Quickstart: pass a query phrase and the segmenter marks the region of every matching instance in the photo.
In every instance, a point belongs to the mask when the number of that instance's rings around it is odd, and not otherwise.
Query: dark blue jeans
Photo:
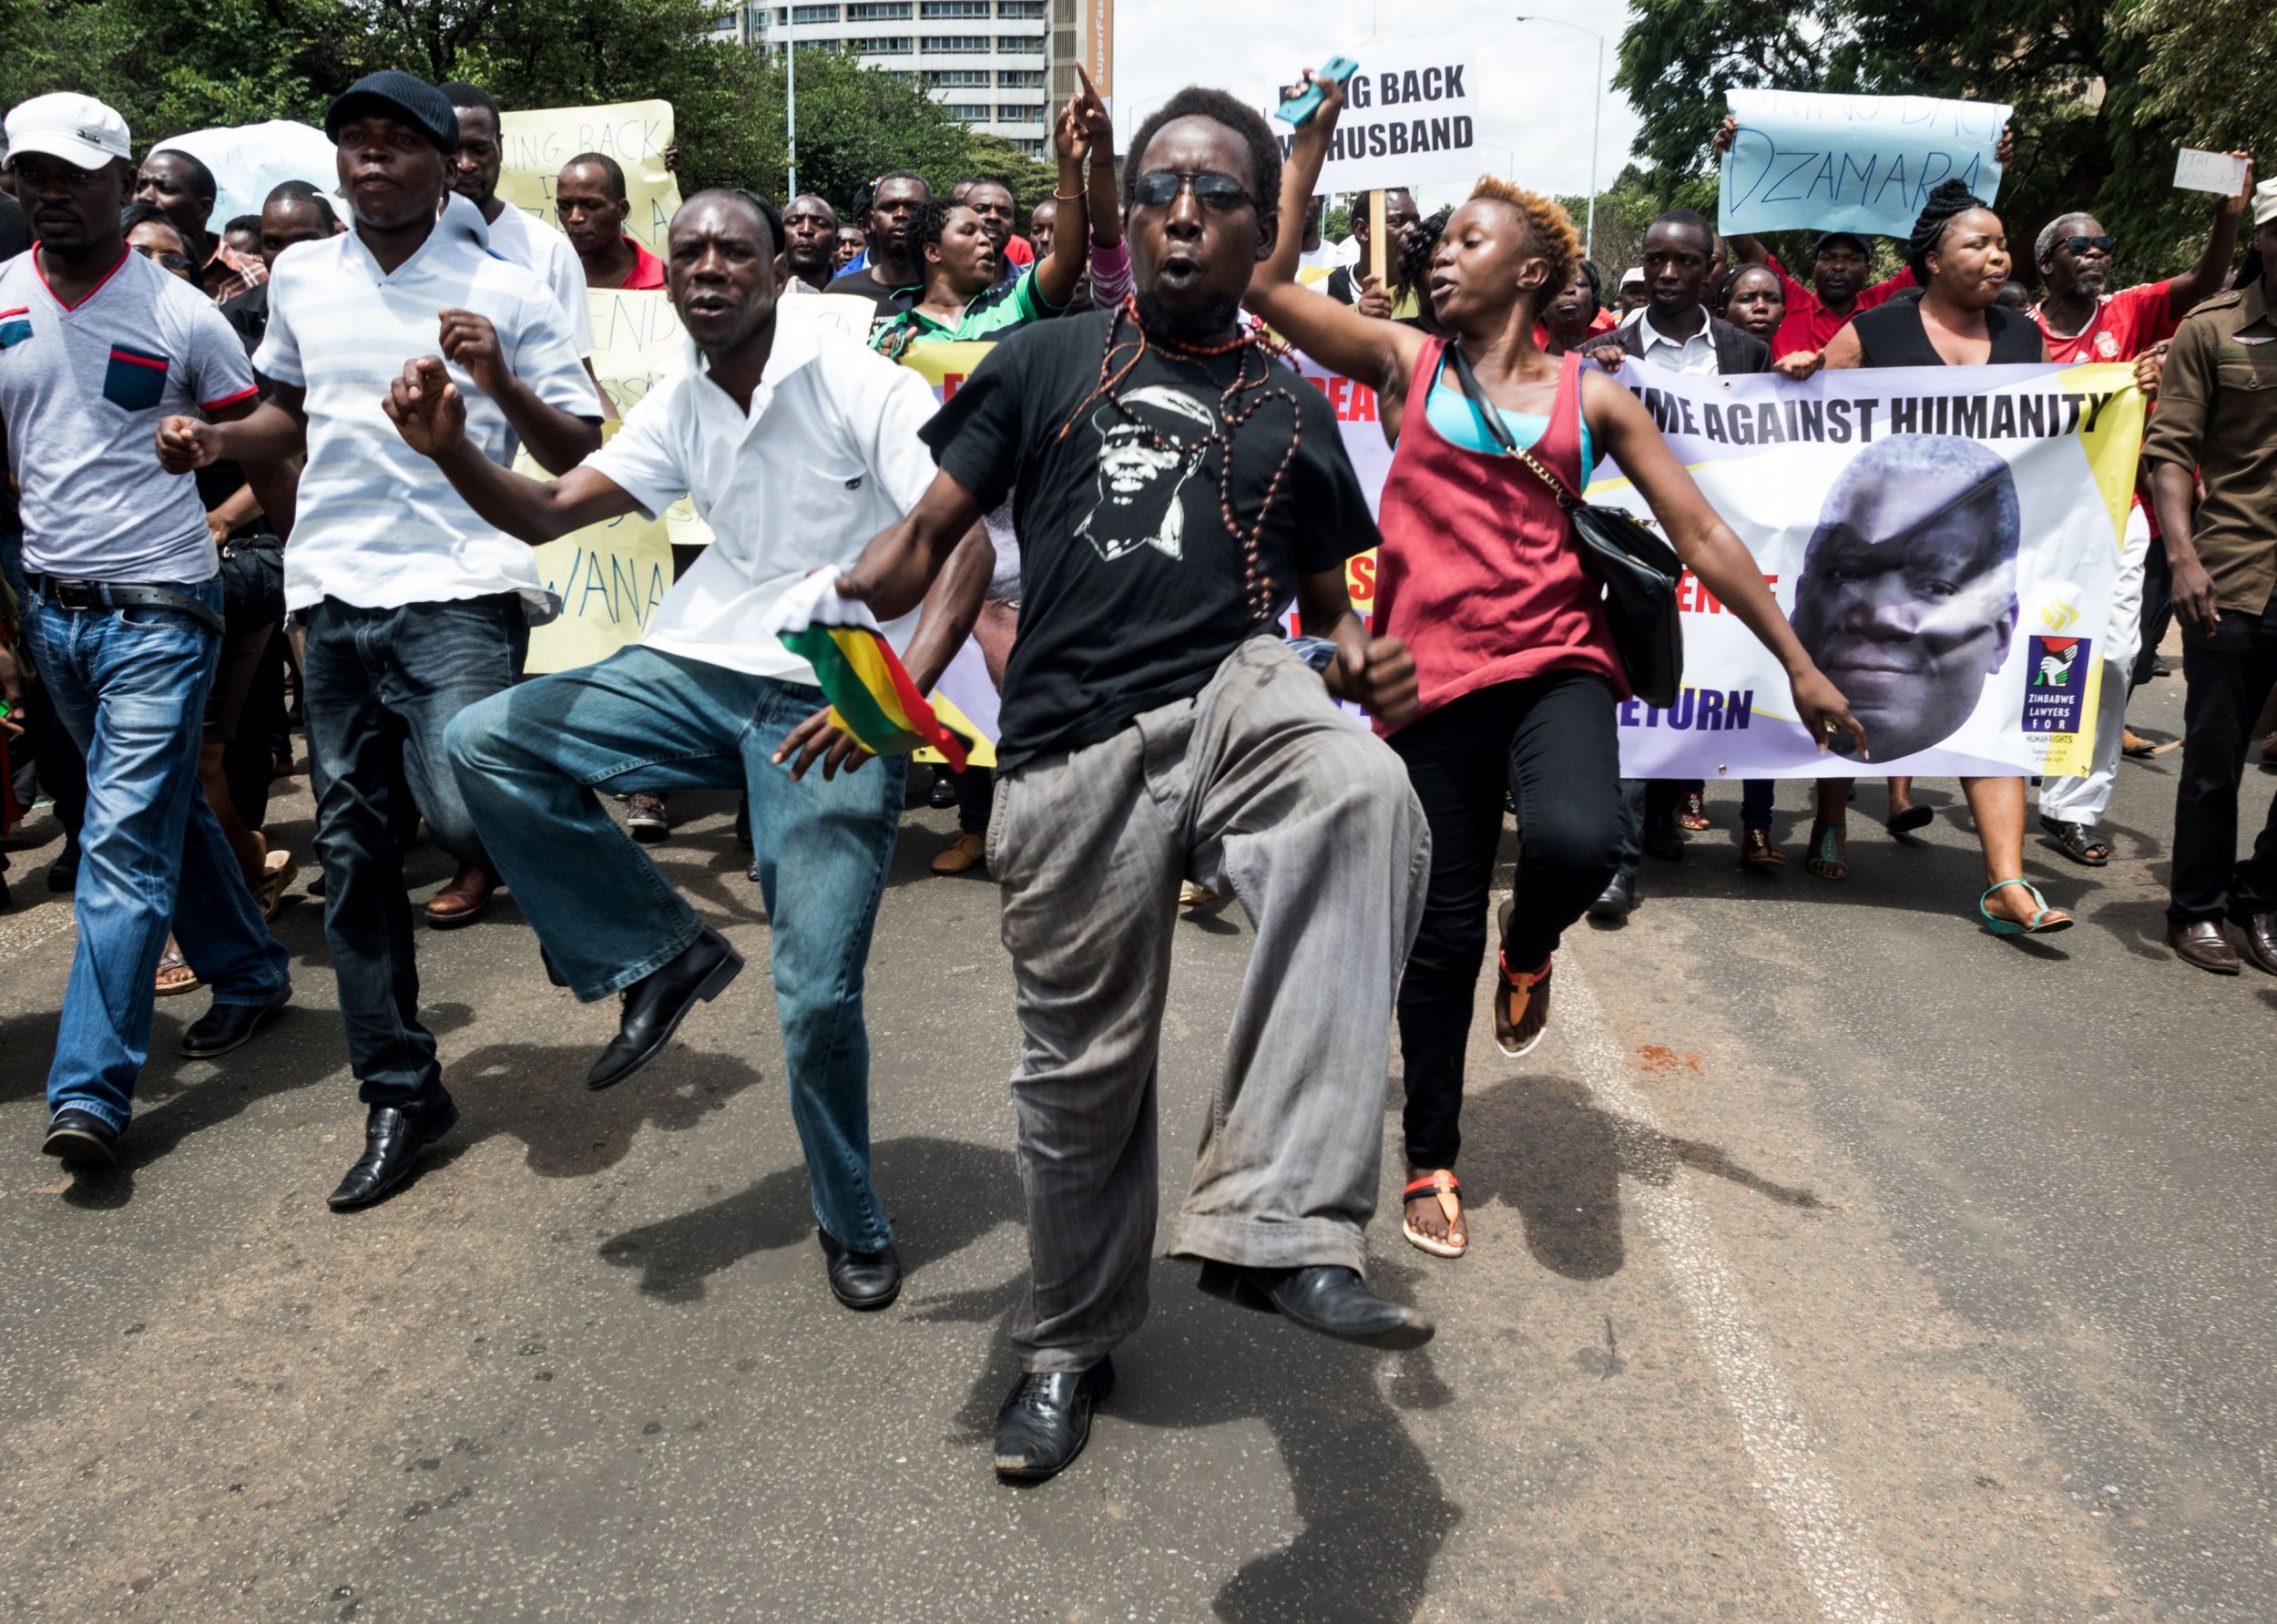
[[[269,934],[195,773],[206,698],[219,648],[219,636],[180,612],[155,608],[64,610],[34,595],[26,600],[26,641],[58,716],[87,760],[87,801],[81,835],[84,854],[74,904],[78,933],[47,1089],[50,1109],[82,1108],[123,1131],[129,1118],[133,1087],[148,1053],[156,969],[170,926],[190,967],[211,986],[217,1004],[267,1005],[288,983],[289,955]],[[218,610],[222,592],[217,580],[182,588]]]
[[[868,1043],[863,1013],[864,967],[903,807],[906,759],[888,757],[828,781],[817,770],[797,783],[771,758],[791,730],[823,705],[821,690],[635,646],[593,666],[541,678],[471,708],[449,729],[450,758],[496,863],[563,978],[581,1000],[599,1000],[668,965],[698,938],[701,922],[648,856],[608,816],[597,794],[742,786],[748,791],[755,863],[770,922],[772,975],[792,1115],[802,1142],[816,1221],[839,1242],[860,1251],[883,1247],[892,1231],[869,1179]]]
[[[500,595],[383,609],[353,607],[331,598],[300,615],[306,630],[303,679],[311,781],[317,806],[316,843],[326,880],[324,929],[337,982],[352,1068],[364,1103],[417,1109],[433,1102],[442,1084],[434,1038],[419,1022],[412,908],[405,894],[398,828],[409,822],[397,800],[407,791],[438,843],[462,863],[488,863],[444,750],[444,730],[461,710],[512,686],[527,647],[527,620],[518,597]]]

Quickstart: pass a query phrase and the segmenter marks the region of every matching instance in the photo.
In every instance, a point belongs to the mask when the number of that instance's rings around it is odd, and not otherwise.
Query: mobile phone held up
[[[1295,127],[1302,127],[1317,110],[1322,98],[1322,93],[1317,83],[1308,83],[1302,93],[1282,102],[1276,110],[1275,117]],[[1352,59],[1338,56],[1333,57],[1318,71],[1319,75],[1341,84],[1347,83],[1359,66]]]

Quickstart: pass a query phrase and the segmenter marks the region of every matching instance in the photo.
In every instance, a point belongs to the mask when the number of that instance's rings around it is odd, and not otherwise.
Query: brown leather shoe
[[[2266,974],[2277,975],[2277,911],[2265,911],[2239,916],[2232,920],[2239,932],[2242,955]]]
[[[937,874],[951,875],[967,873],[984,863],[985,851],[985,836],[972,833],[960,833],[951,846],[935,856],[931,864],[932,871]]]
[[[451,929],[472,924],[486,911],[499,884],[495,876],[478,865],[464,865],[450,883],[427,902],[424,912],[430,928]]]
[[[2195,966],[2215,974],[2234,975],[2240,973],[2239,954],[2217,923],[2206,921],[2185,923],[2169,921],[2167,937],[2180,959]]]

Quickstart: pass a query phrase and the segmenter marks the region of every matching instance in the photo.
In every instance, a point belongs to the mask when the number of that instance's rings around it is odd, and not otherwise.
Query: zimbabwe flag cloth
[[[963,771],[966,762],[965,741],[942,724],[881,631],[867,606],[835,592],[836,571],[817,571],[781,598],[770,618],[785,648],[808,661],[832,707],[832,720],[875,754],[904,754],[927,745],[940,751],[954,771]]]

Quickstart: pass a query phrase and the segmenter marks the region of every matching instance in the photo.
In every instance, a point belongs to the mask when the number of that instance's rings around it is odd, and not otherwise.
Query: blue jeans
[[[1649,781],[1625,778],[1620,781],[1623,819],[1619,873],[1633,879],[1640,868],[1646,833],[1670,831],[1684,790],[1692,786],[1684,781]],[[1772,812],[1776,781],[1766,779],[1742,780],[1741,829],[1769,828]]]
[[[50,1109],[80,1108],[122,1131],[130,1118],[133,1087],[148,1053],[156,970],[170,926],[190,967],[213,988],[214,1003],[260,1006],[273,1002],[288,986],[289,955],[271,935],[199,785],[195,769],[220,637],[184,614],[159,608],[63,610],[34,592],[26,604],[30,652],[60,720],[87,758],[87,793],[75,910],[78,933],[47,1089]],[[222,591],[218,579],[182,589],[219,610]]]
[[[362,608],[329,598],[300,615],[306,630],[303,685],[319,853],[326,880],[324,929],[336,978],[352,1068],[363,1103],[419,1111],[438,1103],[442,1077],[434,1038],[419,1021],[412,906],[405,894],[399,830],[410,822],[399,799],[408,792],[439,845],[462,863],[487,863],[479,838],[444,754],[444,728],[466,707],[513,685],[527,644],[527,619],[517,597],[496,596],[388,608]]]
[[[865,962],[901,814],[907,764],[889,757],[826,782],[818,770],[795,784],[771,758],[790,730],[822,705],[820,690],[634,646],[593,667],[541,678],[468,709],[447,731],[452,764],[493,857],[561,976],[582,1001],[600,1000],[668,965],[698,938],[700,922],[645,853],[610,820],[597,794],[742,786],[748,791],[756,867],[771,927],[771,964],[792,1114],[802,1142],[817,1222],[840,1243],[861,1251],[883,1247],[892,1231],[869,1180],[868,1046],[863,1005]]]

